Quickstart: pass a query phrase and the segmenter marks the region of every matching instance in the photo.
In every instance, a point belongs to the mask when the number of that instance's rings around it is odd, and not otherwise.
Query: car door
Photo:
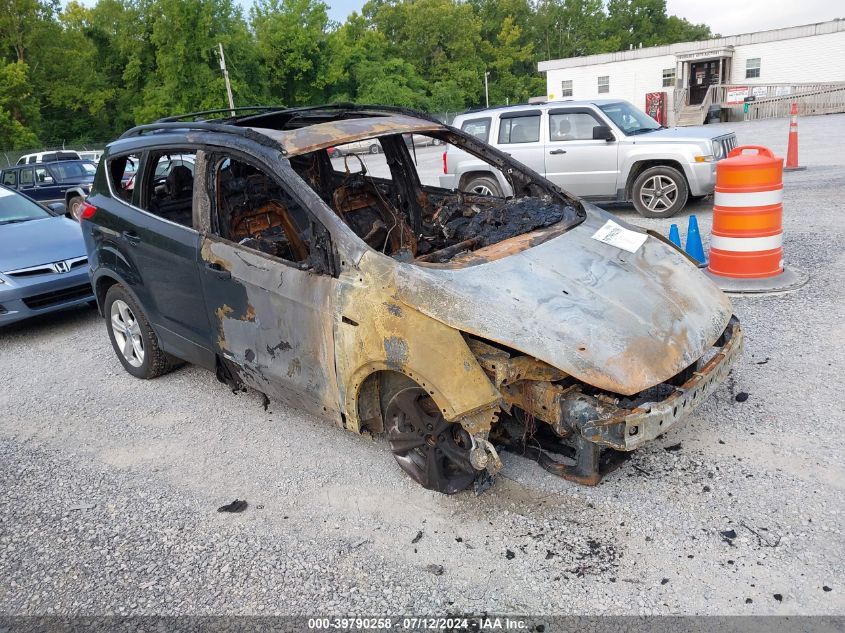
[[[118,268],[157,332],[163,349],[187,361],[213,369],[215,364],[211,346],[211,329],[206,312],[197,262],[200,237],[192,225],[193,183],[187,181],[179,192],[167,192],[159,199],[153,189],[153,175],[161,153],[149,152],[141,162],[141,170],[131,198],[123,200],[117,192],[121,192],[120,178],[127,160],[126,156],[109,157],[108,169],[112,195],[108,197],[97,195],[90,201],[98,207],[98,223],[93,229],[95,239],[105,242],[97,249],[101,252],[117,251],[119,260],[111,265]]]
[[[47,166],[34,166],[34,175],[35,189],[39,197],[37,199],[46,203],[64,201],[67,187],[62,185]]]
[[[10,188],[15,189],[17,188],[17,169],[8,169],[6,170],[0,171],[0,181],[4,185]]]
[[[545,168],[544,155],[544,145],[541,135],[542,110],[538,108],[503,112],[499,117],[498,128],[496,135],[496,146],[520,162],[541,174],[543,173]]]
[[[615,198],[617,192],[619,171],[618,160],[619,142],[593,139],[593,128],[600,125],[609,125],[588,108],[555,108],[548,111],[547,135],[548,139],[545,145],[545,172],[547,178],[564,189],[578,196],[602,198]]]
[[[18,170],[18,183],[17,190],[31,198],[42,202],[47,200],[43,196],[43,192],[38,191],[35,186],[34,167],[25,167]]]
[[[328,234],[307,211],[300,199],[267,167],[253,158],[239,154],[220,153],[198,162],[195,171],[208,174],[204,182],[209,183],[209,231],[203,237],[198,259],[209,318],[215,330],[213,345],[219,356],[234,364],[239,378],[248,385],[278,400],[330,418],[339,410],[334,353],[334,319],[337,279],[327,271],[330,246]]]

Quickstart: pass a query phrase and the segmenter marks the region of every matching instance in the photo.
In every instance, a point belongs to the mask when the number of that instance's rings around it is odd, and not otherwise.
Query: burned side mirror
[[[615,140],[612,130],[608,126],[602,125],[598,125],[593,127],[593,140],[604,140],[609,142]]]

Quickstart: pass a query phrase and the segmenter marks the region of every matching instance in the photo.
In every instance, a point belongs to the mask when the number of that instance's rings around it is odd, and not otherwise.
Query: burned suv
[[[629,225],[571,195],[477,138],[418,113],[394,108],[336,104],[309,108],[258,108],[215,119],[216,112],[171,118],[130,130],[106,149],[81,218],[94,289],[117,358],[132,376],[153,379],[184,360],[207,368],[234,389],[248,386],[270,397],[326,418],[347,431],[385,436],[400,466],[424,487],[452,494],[499,471],[499,449],[514,448],[537,459],[548,471],[580,483],[595,484],[624,454],[667,431],[723,381],[741,346],[741,331],[728,300],[681,251],[659,236]],[[488,196],[438,187],[442,149],[405,142],[403,135],[426,135],[487,162],[511,184],[511,197]],[[190,157],[193,169],[174,167],[163,179],[157,167],[175,157]],[[130,159],[141,165],[131,191],[121,186],[125,166]],[[378,154],[360,154],[343,146],[367,140],[380,145]],[[330,157],[330,147],[340,147],[342,156]]]

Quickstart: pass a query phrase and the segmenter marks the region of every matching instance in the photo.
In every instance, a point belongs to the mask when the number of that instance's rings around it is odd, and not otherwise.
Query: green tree
[[[602,0],[540,0],[534,17],[536,49],[541,59],[558,59],[576,56],[582,56],[618,50],[619,42],[613,39],[608,39],[606,32],[607,16],[604,11]]]
[[[27,64],[22,61],[15,61],[11,63],[0,63],[0,148],[9,149],[26,149],[34,147],[39,140],[31,127],[38,123],[38,104],[30,90],[30,84]]]
[[[132,110],[136,120],[147,121],[171,114],[224,107],[228,106],[224,79],[219,66],[218,43],[222,43],[228,54],[227,61],[237,59],[242,51],[238,49],[248,43],[247,27],[240,9],[230,0],[155,0],[146,7],[150,28],[150,42],[154,50],[154,66],[152,71],[140,67],[127,66],[125,78],[143,80],[143,97]],[[139,66],[143,60],[139,59],[135,63]]]
[[[258,0],[251,10],[251,23],[255,34],[257,48],[266,84],[273,98],[288,106],[308,104],[322,97],[326,84],[327,58],[327,31],[329,23],[326,4],[318,0]]]
[[[647,47],[681,41],[706,39],[713,36],[709,28],[703,25],[694,25],[683,19],[672,16],[671,20],[666,11],[666,0],[609,0],[608,7],[607,35],[612,39],[617,50],[626,50],[630,48]]]

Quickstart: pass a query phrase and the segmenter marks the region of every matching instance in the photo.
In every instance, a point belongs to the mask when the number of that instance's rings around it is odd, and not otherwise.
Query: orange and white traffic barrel
[[[741,146],[732,150],[727,157],[717,163],[712,232],[707,273],[724,290],[738,292],[763,292],[791,289],[799,279],[793,278],[794,273],[784,269],[782,220],[783,210],[783,159],[775,156],[769,149],[761,146]]]

